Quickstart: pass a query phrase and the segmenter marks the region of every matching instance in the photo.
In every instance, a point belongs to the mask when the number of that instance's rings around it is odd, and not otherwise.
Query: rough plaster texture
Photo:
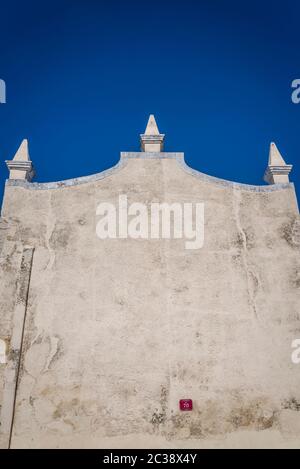
[[[7,341],[9,362],[0,366],[0,400],[2,421],[11,411],[11,394],[16,392],[10,442],[6,424],[1,434],[1,446],[15,448],[168,447],[300,447],[300,367],[291,362],[291,342],[300,336],[300,220],[293,184],[258,187],[229,183],[205,176],[185,166],[182,154],[124,154],[116,168],[95,176],[59,183],[41,184],[13,181],[7,182],[0,226],[0,338]],[[101,202],[117,203],[119,194],[127,194],[129,202],[205,202],[205,241],[202,250],[185,250],[184,240],[98,239],[96,235],[96,207]],[[24,332],[17,352],[10,345],[19,318],[24,319]],[[193,412],[179,412],[178,401],[182,398],[193,398]],[[24,253],[34,247],[31,270],[22,268]],[[7,367],[19,367],[13,388],[7,376]]]

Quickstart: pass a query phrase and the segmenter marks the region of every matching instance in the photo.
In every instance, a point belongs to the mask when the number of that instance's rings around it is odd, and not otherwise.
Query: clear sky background
[[[291,178],[300,194],[300,105],[293,104],[291,98],[293,80],[300,77],[300,3],[296,2],[210,0],[160,1],[77,0],[0,1],[0,77],[7,83],[7,104],[0,104],[0,198],[8,174],[3,160],[12,159],[23,138],[28,138],[31,158],[36,168],[38,182],[54,181],[97,173],[117,163],[120,151],[139,151],[139,134],[143,132],[150,112],[155,114],[160,131],[166,134],[166,151],[184,151],[187,163],[194,168],[214,176],[251,184],[264,184],[262,178],[268,159],[269,143],[274,140],[288,163],[295,165]]]

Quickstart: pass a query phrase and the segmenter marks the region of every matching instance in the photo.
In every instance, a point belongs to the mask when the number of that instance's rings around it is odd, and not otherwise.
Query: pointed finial
[[[35,174],[32,162],[31,162],[28,149],[28,143],[27,139],[24,139],[21,144],[14,157],[13,160],[6,161],[7,166],[10,172],[9,179],[15,179],[31,181]]]
[[[270,145],[269,157],[268,164],[267,168],[265,172],[264,179],[267,183],[272,184],[278,184],[289,183],[289,174],[292,169],[292,165],[287,165],[274,142],[273,141]]]
[[[30,158],[28,148],[28,141],[27,139],[23,139],[23,140],[15,155],[13,159],[13,161],[30,161]]]
[[[147,125],[145,132],[145,135],[158,135],[160,134],[158,128],[154,115],[151,114],[149,117]]]
[[[150,115],[148,121],[145,133],[140,136],[141,140],[141,150],[144,152],[162,152],[163,148],[164,134],[160,134],[154,115]]]
[[[269,162],[267,163],[271,166],[285,166],[286,164],[275,143],[273,141],[270,145],[269,158]]]

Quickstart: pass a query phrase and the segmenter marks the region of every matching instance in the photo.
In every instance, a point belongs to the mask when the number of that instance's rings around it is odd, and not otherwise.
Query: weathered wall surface
[[[126,158],[119,168],[106,174],[104,178],[88,180],[83,184],[47,189],[30,185],[7,185],[2,213],[5,235],[1,255],[0,312],[1,336],[9,342],[12,332],[18,275],[24,247],[33,247],[34,251],[26,309],[25,325],[10,447],[137,447],[300,446],[300,367],[291,362],[291,342],[300,336],[300,251],[299,216],[293,185],[262,190],[223,183],[186,171],[175,158]],[[184,240],[98,239],[96,235],[96,206],[103,201],[117,204],[119,194],[127,194],[129,202],[205,202],[205,241],[202,250],[185,250]],[[193,412],[179,412],[178,401],[182,398],[193,398]],[[5,387],[5,365],[0,365],[0,401]],[[2,399],[2,416],[8,401]],[[9,349],[8,360],[17,359]],[[2,433],[2,445],[8,437]]]

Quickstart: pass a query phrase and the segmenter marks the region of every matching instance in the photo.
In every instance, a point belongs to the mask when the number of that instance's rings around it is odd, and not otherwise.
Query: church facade
[[[254,186],[231,182],[205,175],[187,166],[182,153],[163,152],[164,135],[159,132],[154,117],[150,116],[145,133],[141,135],[141,152],[123,152],[117,166],[98,174],[55,183],[31,182],[35,172],[25,139],[13,160],[7,161],[9,177],[6,183],[0,225],[0,448],[85,448],[300,447],[300,366],[295,359],[300,330],[300,220],[294,186],[288,179],[292,166],[286,164],[275,144],[271,144],[265,179],[268,185]]]

